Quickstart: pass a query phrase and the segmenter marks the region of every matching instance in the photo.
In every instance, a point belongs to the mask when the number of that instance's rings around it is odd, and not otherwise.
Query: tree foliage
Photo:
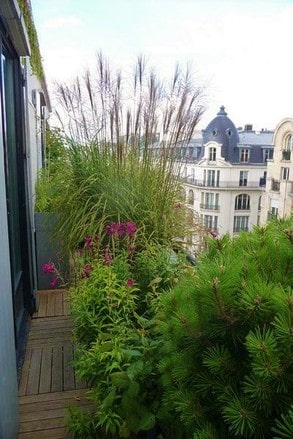
[[[165,388],[166,406],[178,415],[189,437],[234,438],[283,438],[292,436],[293,354],[292,350],[293,326],[293,296],[292,292],[293,272],[293,220],[273,221],[265,227],[257,227],[252,233],[242,233],[235,241],[227,237],[217,240],[210,240],[209,250],[202,258],[197,272],[176,285],[172,292],[164,295],[161,330],[164,342],[160,367]]]

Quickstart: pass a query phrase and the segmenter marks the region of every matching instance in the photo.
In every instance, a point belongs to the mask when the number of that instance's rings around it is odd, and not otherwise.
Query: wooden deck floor
[[[71,363],[74,357],[74,347],[72,339],[72,324],[68,315],[68,307],[67,292],[63,290],[53,290],[39,292],[39,311],[33,315],[29,335],[25,358],[19,388],[20,424],[18,439],[33,439],[37,438],[52,439],[63,439],[69,437],[66,430],[64,417],[67,406],[88,406],[89,402],[86,398],[86,384],[78,381]]]

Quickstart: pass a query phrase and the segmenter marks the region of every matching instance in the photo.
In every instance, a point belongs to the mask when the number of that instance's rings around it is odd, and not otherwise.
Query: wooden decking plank
[[[54,316],[55,305],[55,301],[56,293],[57,292],[53,291],[49,294],[48,295],[47,313],[47,316]]]
[[[65,341],[65,340],[60,337],[60,339],[49,339],[44,341],[42,340],[38,340],[30,342],[27,347],[30,349],[43,348],[41,347],[47,346],[51,346],[62,347]]]
[[[65,408],[82,405],[83,406],[89,405],[93,404],[89,400],[84,398],[81,399],[67,398],[63,399],[53,400],[43,401],[25,404],[20,405],[20,414],[31,413],[36,413],[44,411],[48,411],[48,410]]]
[[[58,418],[54,418],[50,419],[50,422],[48,426],[48,420],[40,420],[28,422],[21,422],[20,424],[19,433],[25,432],[38,431],[46,430],[50,426],[52,429],[60,427],[64,427],[65,423],[64,418],[62,417],[56,417]]]
[[[57,316],[45,317],[45,316],[40,318],[34,319],[33,323],[32,321],[32,326],[39,325],[39,324],[41,325],[45,323],[46,322],[50,323],[51,322],[65,321],[70,322],[70,319],[66,316]]]
[[[52,368],[52,381],[51,388],[52,392],[61,391],[63,390],[63,379],[62,350],[62,346],[55,346],[53,347]]]
[[[64,315],[63,304],[63,294],[61,293],[60,295],[60,293],[57,295],[55,295],[55,302],[54,315],[56,316],[60,316]]]
[[[73,367],[72,363],[73,359],[73,346],[71,345],[65,345],[63,348],[63,377],[64,383],[63,381],[64,390],[71,390],[75,388],[75,380]]]
[[[39,383],[40,368],[41,364],[42,349],[38,348],[32,350],[30,368],[29,373],[26,390],[26,394],[34,394],[38,393]]]
[[[20,396],[25,395],[26,391],[29,374],[31,361],[31,356],[32,352],[31,350],[27,348],[25,355],[25,358],[23,367],[21,372],[21,376],[19,388],[19,394]]]
[[[70,400],[79,400],[81,401],[86,398],[86,395],[88,391],[88,389],[80,389],[78,390],[74,390],[63,392],[65,391],[59,392],[53,392],[45,394],[32,395],[28,395],[20,397],[19,401],[20,405],[27,404],[32,404],[40,402],[51,401],[55,401],[67,399]]]
[[[32,318],[43,317],[47,315],[47,301],[48,295],[46,294],[39,294],[39,307],[37,313]]]
[[[40,373],[39,392],[40,393],[46,393],[50,392],[51,388],[51,382],[52,376],[51,378],[52,364],[52,347],[44,347],[42,350],[42,360]]]
[[[38,339],[46,338],[46,335],[52,337],[50,338],[56,337],[56,338],[60,337],[65,336],[68,338],[70,338],[72,334],[72,329],[70,328],[65,327],[63,328],[48,328],[46,331],[45,329],[39,330],[33,330],[30,334],[29,339],[30,341]]]
[[[70,295],[68,291],[69,290],[64,290],[63,293],[63,306],[64,316],[70,316]]]
[[[67,430],[65,427],[62,427],[58,428],[42,430],[41,434],[44,439],[64,439],[69,437],[68,434]],[[40,439],[40,431],[32,432],[34,431],[31,431],[27,432],[21,433],[18,435],[18,439]]]
[[[25,413],[22,414],[22,422],[26,423],[27,422],[40,421],[58,418],[62,418],[65,417],[66,413],[66,407],[61,407],[47,410],[37,411],[33,411]]]

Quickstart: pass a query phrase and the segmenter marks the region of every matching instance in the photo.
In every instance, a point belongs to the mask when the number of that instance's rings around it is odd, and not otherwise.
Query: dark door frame
[[[14,115],[15,143],[16,152],[13,164],[16,168],[17,177],[16,178],[18,198],[18,217],[19,221],[18,225],[20,238],[20,244],[18,249],[13,248],[12,237],[13,230],[11,222],[8,217],[9,230],[10,252],[11,264],[13,264],[12,255],[14,251],[19,251],[20,255],[22,276],[22,282],[23,306],[20,326],[17,332],[16,323],[16,311],[20,311],[14,308],[15,334],[15,339],[17,362],[21,360],[26,334],[26,324],[29,316],[35,309],[33,273],[32,270],[32,262],[33,254],[32,245],[29,237],[31,228],[29,212],[28,179],[25,134],[24,90],[24,85],[22,72],[22,68],[19,57],[14,49],[12,44],[8,37],[4,27],[0,24],[0,54],[1,58],[0,79],[0,84],[4,85],[2,62],[2,53],[12,64],[13,86],[13,107]],[[6,167],[6,186],[9,180],[8,171],[9,146],[5,134],[5,128],[6,124],[4,112],[5,112],[5,99],[4,92],[2,89],[0,95],[3,117],[0,123],[2,123],[4,128],[4,137],[3,141]],[[9,190],[7,190],[7,211],[10,212],[10,205]]]

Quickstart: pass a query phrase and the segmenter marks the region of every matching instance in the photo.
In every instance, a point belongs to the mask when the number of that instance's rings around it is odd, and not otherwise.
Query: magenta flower
[[[91,236],[86,236],[85,239],[85,246],[88,248],[92,248],[93,244],[93,241]]]
[[[83,277],[89,277],[91,272],[93,269],[94,268],[90,265],[88,264],[84,266],[83,269]]]
[[[126,224],[124,223],[118,223],[117,226],[117,231],[119,236],[123,236],[124,232],[125,234]]]
[[[130,279],[127,279],[126,286],[129,287],[133,287],[134,283],[134,280],[132,278],[128,278]]]
[[[51,280],[50,285],[51,287],[55,287],[57,285],[58,281],[58,277],[55,277]]]
[[[41,267],[44,274],[53,273],[55,272],[55,267],[54,263],[50,262],[49,263],[45,263],[41,265],[43,266]]]
[[[129,221],[125,224],[125,230],[127,235],[132,236],[134,235],[137,229],[136,230],[136,226],[133,222]]]
[[[118,232],[119,223],[113,223],[111,224],[106,226],[106,233],[110,236],[114,235],[117,231]]]

